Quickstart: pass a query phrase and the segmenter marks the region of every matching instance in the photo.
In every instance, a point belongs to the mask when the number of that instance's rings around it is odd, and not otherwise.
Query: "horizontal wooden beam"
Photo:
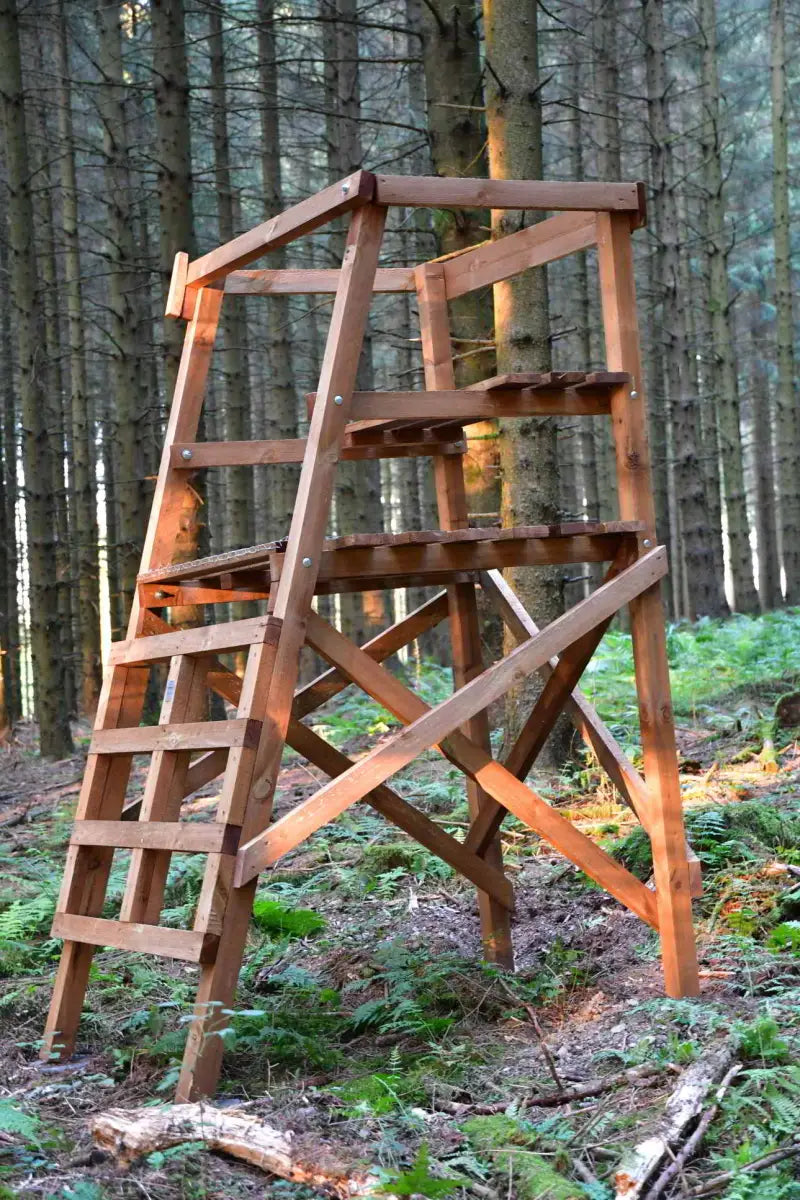
[[[635,182],[587,182],[508,180],[465,178],[419,177],[377,174],[375,200],[381,204],[411,207],[520,209],[564,211],[626,211],[638,215],[644,213],[644,193],[642,184]]]
[[[191,931],[61,912],[56,912],[50,935],[70,941],[135,951],[198,963],[214,962],[219,942],[218,936],[198,931]]]
[[[578,251],[587,249],[596,244],[596,221],[594,212],[561,213],[505,236],[493,242],[484,243],[441,263],[447,299],[453,300],[465,294],[516,276],[528,269],[560,259]]]
[[[283,439],[267,441],[194,442],[173,444],[170,448],[171,467],[190,471],[204,468],[302,463],[306,448],[306,439]],[[450,440],[433,438],[403,444],[402,439],[388,441],[383,437],[384,429],[380,423],[375,423],[371,437],[359,438],[359,445],[345,443],[338,456],[345,461],[357,461],[388,458],[417,457],[429,457],[441,454],[454,454],[462,451]]]
[[[70,845],[102,846],[127,849],[166,850],[179,853],[236,853],[241,829],[236,826],[217,823],[201,823],[146,821],[124,819],[119,821],[105,820],[79,820],[74,823],[70,838]]]
[[[501,389],[489,391],[472,390],[385,392],[354,392],[351,404],[352,420],[380,420],[388,422],[384,428],[395,427],[400,430],[404,421],[449,421],[467,424],[489,419],[535,415],[605,415],[611,412],[611,391],[606,387],[585,387],[580,389],[566,388],[540,389]],[[359,432],[348,426],[347,433]]]
[[[372,200],[374,196],[375,177],[367,171],[357,171],[349,177],[334,184],[205,255],[189,263],[186,278],[187,287],[205,286],[246,265],[269,251],[281,247],[343,214]]]
[[[230,294],[291,295],[336,294],[340,273],[339,269],[280,269],[269,270],[234,271],[225,278],[225,292]],[[380,268],[376,271],[373,293],[414,292],[414,267]]]
[[[147,753],[157,750],[165,751],[202,750],[224,747],[245,747],[252,748],[258,745],[261,729],[261,722],[250,718],[236,718],[231,720],[179,723],[161,726],[144,726],[98,730],[93,734],[89,748],[89,754]]]

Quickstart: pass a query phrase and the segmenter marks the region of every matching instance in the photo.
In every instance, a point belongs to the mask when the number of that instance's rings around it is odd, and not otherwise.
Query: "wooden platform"
[[[578,521],[553,525],[420,531],[397,534],[354,534],[324,541],[318,569],[317,593],[443,583],[462,574],[511,566],[612,561],[626,539],[634,539],[643,528],[642,522],[599,522]],[[148,605],[169,600],[174,604],[190,602],[188,596],[177,600],[163,591],[168,585],[199,585],[208,590],[245,590],[251,598],[268,594],[272,585],[281,579],[287,542],[279,540],[142,573],[139,577]]]

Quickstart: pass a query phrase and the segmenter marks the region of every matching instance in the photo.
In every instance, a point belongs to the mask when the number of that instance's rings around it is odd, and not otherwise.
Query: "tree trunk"
[[[155,100],[155,147],[160,223],[160,261],[163,296],[167,295],[175,254],[182,250],[194,256],[194,244],[189,107],[189,94],[183,0],[151,0],[150,11],[152,26],[153,88]],[[183,323],[167,318],[164,323],[165,377],[168,397],[173,392],[184,335]]]
[[[20,665],[20,639],[18,593],[18,554],[17,513],[19,486],[17,466],[19,429],[17,419],[11,314],[11,296],[8,288],[3,288],[0,297],[0,343],[3,415],[0,430],[2,434],[2,470],[3,494],[0,515],[3,525],[0,572],[0,603],[3,615],[2,668],[5,700],[12,726],[23,716]],[[0,238],[0,277],[9,278],[8,250],[5,236]],[[0,226],[6,229],[6,215],[3,209]]]
[[[773,163],[772,185],[773,189],[776,326],[778,381],[776,396],[782,554],[786,586],[786,603],[794,605],[800,604],[800,421],[794,384],[794,331],[791,256],[788,152],[787,72],[785,38],[786,0],[771,0],[770,20]]]
[[[752,298],[748,311],[750,342],[748,353],[749,361],[750,406],[753,432],[753,450],[756,505],[756,547],[758,566],[758,592],[762,610],[767,611],[780,607],[782,600],[778,546],[775,486],[773,429],[775,425],[775,416],[771,402],[769,372],[766,355],[767,336],[763,314],[764,298],[756,292]]]
[[[284,208],[274,12],[276,0],[259,0],[258,48],[261,101],[261,172],[266,217],[279,213]],[[269,375],[269,386],[258,402],[263,409],[267,426],[264,436],[281,439],[298,437],[297,403],[292,355],[289,297],[275,295],[266,298]],[[269,512],[261,515],[271,537],[282,537],[288,534],[300,470],[292,465],[270,469],[268,491]],[[270,262],[277,270],[286,265],[284,249],[271,253]]]
[[[103,127],[103,156],[108,228],[106,252],[109,262],[108,285],[111,333],[111,378],[114,402],[109,408],[106,434],[113,459],[114,484],[107,493],[107,509],[113,496],[114,514],[108,530],[114,529],[115,543],[109,542],[116,559],[118,591],[118,618],[124,628],[136,585],[147,518],[147,496],[141,452],[140,424],[147,420],[147,407],[143,394],[142,347],[140,337],[140,305],[137,293],[137,254],[134,239],[134,217],[129,163],[128,128],[119,8],[99,0],[96,9],[98,35],[98,65],[101,75],[97,103]]]
[[[668,395],[667,409],[671,412],[675,466],[675,494],[679,511],[688,611],[682,614],[693,620],[702,615],[719,616],[727,613],[723,578],[715,570],[703,465],[701,458],[702,440],[699,407],[691,385],[688,357],[681,309],[690,301],[681,291],[680,242],[667,96],[669,91],[664,44],[663,8],[659,0],[643,0],[647,85],[654,215],[657,237],[655,262],[661,300],[661,328],[664,345],[665,378]]]
[[[61,688],[58,589],[53,578],[56,544],[52,489],[53,449],[46,423],[45,375],[41,358],[44,345],[42,297],[37,293],[38,266],[34,246],[34,225],[16,0],[0,0],[0,99],[5,127],[5,159],[8,193],[9,279],[14,302],[25,481],[25,505],[29,559],[31,648],[33,661],[36,714],[39,724],[41,753],[61,759],[72,752],[72,740]]]
[[[702,158],[705,165],[706,214],[705,247],[708,263],[708,300],[713,350],[711,368],[716,405],[723,492],[727,522],[734,609],[745,612],[758,611],[758,597],[755,589],[746,500],[739,408],[738,382],[731,329],[722,162],[722,138],[720,130],[720,95],[717,64],[715,0],[701,0],[700,11],[703,46],[702,81],[703,120],[702,127]]]
[[[490,0],[485,6],[487,105],[489,162],[491,178],[541,179],[542,175],[541,99],[538,60],[537,10],[534,5],[523,9],[513,0]],[[502,521],[505,526],[556,522],[560,519],[556,431],[553,419],[525,418],[502,422],[501,451]],[[546,269],[539,269],[494,286],[495,334],[498,370],[502,372],[547,371],[551,363]],[[512,570],[508,573],[524,606],[540,624],[547,624],[563,611],[562,572],[557,568],[538,568],[534,571]],[[507,738],[515,739],[541,687],[530,677],[508,694],[506,718]],[[492,232],[495,239],[524,226],[531,213],[499,210],[492,212]],[[562,759],[568,741],[562,724],[550,740],[550,758]]]
[[[74,588],[79,639],[77,680],[79,712],[86,717],[93,717],[99,696],[101,680],[98,539],[95,492],[94,428],[87,382],[79,227],[79,216],[68,46],[67,16],[63,0],[59,0],[59,23],[57,45],[59,85],[59,134],[61,142],[61,207],[69,361],[73,538],[76,544],[77,578]]]
[[[231,176],[227,109],[225,53],[221,7],[211,7],[208,14],[214,162],[214,176],[218,216],[219,243],[229,242],[234,236],[234,200]],[[224,439],[232,442],[250,439],[250,394],[247,357],[247,333],[245,300],[230,296],[223,304],[223,347],[218,359],[224,379]],[[253,515],[254,498],[252,468],[235,466],[226,471],[225,541],[229,549],[250,545],[255,541]]]

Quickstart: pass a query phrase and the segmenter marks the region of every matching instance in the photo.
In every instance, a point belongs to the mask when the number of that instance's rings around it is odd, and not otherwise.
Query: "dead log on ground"
[[[642,1195],[646,1185],[700,1115],[710,1092],[732,1066],[736,1048],[732,1042],[728,1041],[709,1050],[684,1071],[675,1089],[668,1099],[663,1117],[655,1133],[629,1151],[624,1157],[614,1177],[615,1200],[633,1200]]]
[[[92,1123],[92,1133],[97,1146],[114,1157],[126,1169],[138,1158],[187,1142],[202,1142],[210,1150],[224,1153],[284,1179],[316,1188],[339,1197],[372,1196],[380,1181],[368,1171],[348,1170],[334,1163],[329,1148],[322,1146],[316,1148],[315,1157],[332,1161],[323,1165],[309,1161],[307,1148],[302,1155],[295,1146],[295,1134],[267,1125],[255,1115],[234,1109],[219,1109],[204,1103],[188,1103],[128,1110],[112,1109],[96,1116]]]

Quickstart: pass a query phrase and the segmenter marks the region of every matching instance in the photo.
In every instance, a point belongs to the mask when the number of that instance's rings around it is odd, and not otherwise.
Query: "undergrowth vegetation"
[[[505,859],[517,893],[517,974],[505,973],[481,961],[470,884],[360,804],[261,879],[239,993],[227,1020],[224,1094],[257,1098],[326,1138],[332,1131],[383,1171],[383,1187],[395,1195],[610,1199],[614,1164],[660,1111],[675,1074],[723,1036],[736,1038],[743,1067],[721,1102],[692,1177],[730,1176],[715,1193],[729,1200],[800,1200],[794,1159],[752,1172],[748,1168],[795,1137],[800,1126],[800,808],[793,734],[773,729],[773,704],[800,675],[800,613],[789,612],[672,628],[669,640],[676,708],[697,762],[684,777],[688,835],[704,869],[704,894],[695,907],[706,991],[699,1001],[661,997],[655,937],[514,819],[504,825]],[[141,1194],[133,1184],[92,1166],[64,1173],[89,1112],[112,1104],[167,1100],[174,1086],[196,983],[194,967],[107,950],[96,954],[81,1032],[78,1073],[41,1077],[32,1070],[59,945],[48,936],[72,809],[64,802],[35,828],[24,826],[0,848],[0,1002],[6,1085],[0,1088],[0,1196],[32,1194],[59,1200],[91,1200]],[[652,871],[649,844],[584,756],[557,779],[537,775],[537,788],[645,881]],[[159,1197],[249,1196],[253,1177],[180,1147],[149,1159],[140,1178],[146,1194]],[[612,631],[584,683],[602,715],[637,755],[629,637]],[[393,780],[394,788],[460,838],[469,819],[461,775],[433,753]],[[395,722],[372,702],[347,691],[314,716],[319,732],[355,755]],[[560,1108],[524,1107],[527,1096],[631,1068],[654,1069],[653,1081],[639,1088]],[[162,924],[190,926],[202,882],[204,855],[175,855],[167,881]],[[427,664],[409,682],[434,704],[449,694],[447,671]],[[103,914],[118,914],[130,858],[116,853]],[[762,773],[758,757],[765,737],[776,738],[776,771]],[[286,758],[293,795],[310,786],[292,755]],[[283,1182],[269,1191],[296,1200],[312,1194]],[[593,1178],[574,1172],[578,1158]]]

